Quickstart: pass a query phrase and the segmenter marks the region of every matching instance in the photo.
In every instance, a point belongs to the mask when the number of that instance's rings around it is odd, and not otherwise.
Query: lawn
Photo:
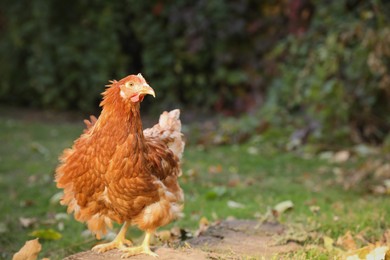
[[[281,201],[292,200],[294,209],[279,216],[279,221],[287,226],[295,227],[300,226],[308,235],[301,243],[307,246],[300,252],[293,253],[303,258],[316,256],[326,259],[333,254],[310,245],[322,246],[325,235],[335,240],[349,231],[354,235],[361,233],[366,241],[360,244],[378,241],[390,226],[388,215],[390,211],[390,204],[386,196],[375,196],[357,189],[345,190],[334,182],[334,168],[352,168],[360,162],[361,158],[350,160],[346,163],[335,165],[314,155],[309,157],[293,152],[285,152],[273,145],[272,141],[257,138],[243,145],[215,146],[187,146],[185,152],[181,182],[186,198],[184,218],[162,229],[176,226],[190,230],[196,230],[200,219],[205,216],[210,222],[230,217],[248,219],[263,219],[272,207]],[[71,146],[74,139],[79,136],[83,127],[82,123],[74,123],[55,121],[16,119],[10,116],[0,116],[0,190],[1,194],[0,213],[0,258],[9,259],[27,240],[32,239],[31,233],[41,231],[50,239],[40,239],[42,246],[41,258],[60,259],[69,254],[88,249],[96,243],[95,239],[86,232],[86,227],[65,214],[67,209],[59,205],[54,195],[58,193],[53,178],[58,156],[64,148]],[[62,235],[59,240],[52,240],[48,228]],[[133,230],[129,235],[139,236],[140,232]],[[185,137],[190,140],[191,135]]]

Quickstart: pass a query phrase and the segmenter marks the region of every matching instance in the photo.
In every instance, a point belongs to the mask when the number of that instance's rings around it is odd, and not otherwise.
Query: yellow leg
[[[146,232],[145,238],[144,239],[141,245],[136,247],[126,248],[121,249],[119,250],[125,253],[120,257],[122,258],[126,258],[139,254],[146,254],[154,257],[158,257],[159,256],[155,253],[151,251],[150,246],[150,240],[152,233],[153,232]]]
[[[91,249],[91,250],[100,253],[102,253],[116,248],[121,249],[126,248],[125,245],[132,245],[132,243],[131,241],[126,239],[125,236],[129,225],[125,222],[121,229],[115,238],[112,242],[97,245]]]

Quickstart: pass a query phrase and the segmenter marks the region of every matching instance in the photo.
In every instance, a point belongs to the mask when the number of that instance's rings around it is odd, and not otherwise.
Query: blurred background
[[[386,142],[390,126],[389,100],[390,96],[390,6],[389,1],[381,0],[364,1],[358,0],[328,1],[324,0],[212,1],[139,1],[131,0],[109,1],[17,1],[3,0],[0,4],[0,100],[2,105],[90,113],[96,113],[104,86],[111,79],[119,79],[129,74],[141,72],[157,92],[157,100],[148,100],[142,109],[157,113],[163,109],[181,107],[188,113],[239,117],[240,129],[234,129],[238,122],[228,123],[225,135],[214,142],[226,142],[232,135],[237,140],[245,139],[254,132],[262,132],[273,126],[290,128],[294,141],[305,142],[307,138],[333,143],[346,142],[363,142],[378,144]]]
[[[0,259],[8,259],[28,240],[38,236],[42,244],[41,256],[55,260],[90,248],[97,243],[84,226],[73,219],[59,203],[61,192],[54,186],[53,177],[59,156],[80,134],[84,126],[82,120],[91,114],[99,115],[101,95],[108,81],[141,72],[157,93],[156,100],[148,96],[142,104],[144,126],[153,125],[162,111],[180,107],[186,143],[181,183],[186,197],[185,217],[161,230],[179,229],[183,233],[199,234],[205,224],[236,218],[278,222],[289,228],[291,236],[282,241],[296,241],[303,248],[285,259],[339,259],[340,248],[346,252],[370,245],[390,245],[389,199],[390,183],[390,0],[238,0],[232,1],[212,0],[157,0],[153,1],[123,0],[110,1],[0,0],[0,9],[0,212]],[[294,210],[287,213],[278,213],[277,206],[284,203]],[[142,235],[133,229],[129,237],[136,238]]]

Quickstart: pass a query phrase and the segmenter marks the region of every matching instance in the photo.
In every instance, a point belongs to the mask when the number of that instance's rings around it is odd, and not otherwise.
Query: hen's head
[[[149,94],[155,97],[155,93],[154,91],[148,84],[141,74],[140,73],[136,75],[130,75],[126,77],[115,83],[119,86],[120,90],[120,95],[125,101],[129,100],[134,103],[141,102],[142,102],[143,99],[145,95]]]

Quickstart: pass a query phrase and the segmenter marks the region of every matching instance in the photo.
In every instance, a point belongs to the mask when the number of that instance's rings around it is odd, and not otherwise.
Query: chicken
[[[98,119],[94,117],[85,121],[87,127],[84,132],[74,143],[72,149],[65,149],[60,159],[60,163],[56,170],[55,180],[58,188],[62,188],[65,192],[60,203],[68,206],[68,214],[73,212],[76,220],[87,223],[88,228],[99,240],[112,226],[112,222],[123,223],[122,228],[112,242],[95,246],[92,250],[102,252],[117,248],[123,252],[123,258],[142,253],[157,256],[150,248],[150,237],[158,227],[165,225],[181,215],[184,196],[177,179],[181,174],[180,162],[184,148],[183,136],[181,132],[180,111],[177,109],[170,112],[165,112],[160,116],[159,123],[149,129],[143,131],[140,115],[140,105],[145,95],[149,94],[155,97],[155,92],[147,83],[141,74],[128,76],[119,81],[112,81],[103,94],[102,111]],[[128,227],[133,225],[146,232],[142,245],[135,247],[125,247],[132,244],[125,236]]]

